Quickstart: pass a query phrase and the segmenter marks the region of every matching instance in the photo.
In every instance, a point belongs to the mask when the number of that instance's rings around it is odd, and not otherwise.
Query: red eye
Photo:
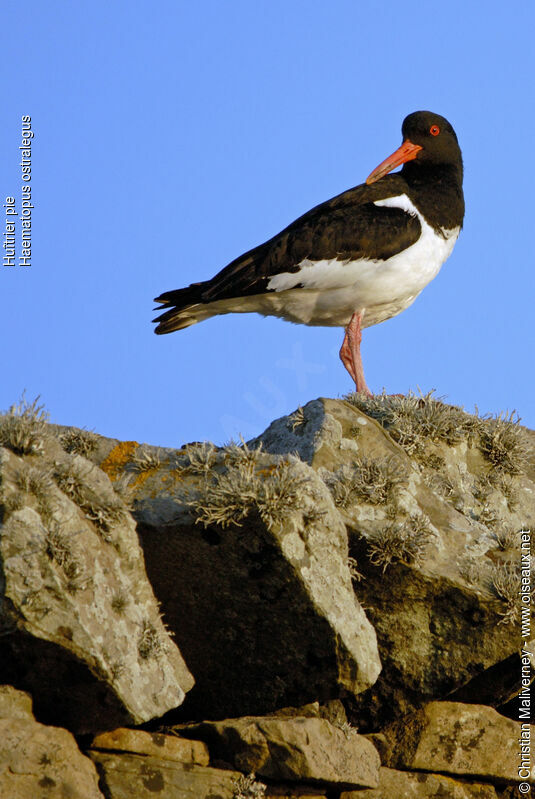
[[[438,125],[432,125],[429,132],[430,132],[431,135],[435,136],[439,135],[440,131],[440,129]]]

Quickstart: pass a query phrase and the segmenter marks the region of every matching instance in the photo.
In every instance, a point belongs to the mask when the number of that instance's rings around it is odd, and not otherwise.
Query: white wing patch
[[[375,206],[396,207],[418,218],[421,226],[421,234],[416,243],[385,261],[364,259],[353,261],[349,259],[326,259],[315,261],[306,258],[298,264],[299,270],[295,272],[286,272],[273,276],[268,283],[267,289],[273,291],[285,291],[298,286],[307,289],[329,290],[352,286],[357,287],[379,278],[381,273],[396,272],[402,283],[409,282],[418,293],[434,278],[452,250],[459,233],[459,227],[451,231],[442,230],[444,238],[436,234],[406,195],[402,194],[398,196],[376,201]]]

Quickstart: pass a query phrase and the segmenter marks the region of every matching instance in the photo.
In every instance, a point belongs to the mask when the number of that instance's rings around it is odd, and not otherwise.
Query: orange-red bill
[[[398,166],[406,162],[415,159],[422,146],[414,144],[408,139],[403,142],[401,146],[378,166],[373,171],[366,180],[367,185],[375,182]]]

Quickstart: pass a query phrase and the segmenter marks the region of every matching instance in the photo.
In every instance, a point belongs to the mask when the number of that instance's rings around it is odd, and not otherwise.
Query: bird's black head
[[[406,116],[402,126],[403,139],[422,148],[417,152],[415,160],[422,162],[427,162],[456,165],[461,162],[461,153],[455,131],[449,122],[443,116],[427,111],[419,111]]]
[[[403,164],[403,173],[414,173],[421,166],[450,167],[455,170],[462,182],[462,158],[456,134],[450,123],[441,115],[428,111],[418,111],[412,113],[405,118],[402,127],[403,143],[397,150],[377,167],[367,179],[367,183],[374,183],[393,169]]]

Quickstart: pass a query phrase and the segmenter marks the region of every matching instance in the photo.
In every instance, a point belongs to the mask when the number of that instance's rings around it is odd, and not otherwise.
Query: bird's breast
[[[397,207],[419,219],[421,232],[417,241],[405,249],[385,260],[305,259],[299,263],[297,271],[281,273],[271,278],[267,287],[269,292],[263,296],[272,310],[267,312],[293,321],[311,325],[345,326],[354,312],[365,308],[364,326],[370,326],[396,315],[409,306],[423,289],[438,273],[442,265],[451,253],[461,228],[436,232],[405,194],[374,202],[376,206]]]

